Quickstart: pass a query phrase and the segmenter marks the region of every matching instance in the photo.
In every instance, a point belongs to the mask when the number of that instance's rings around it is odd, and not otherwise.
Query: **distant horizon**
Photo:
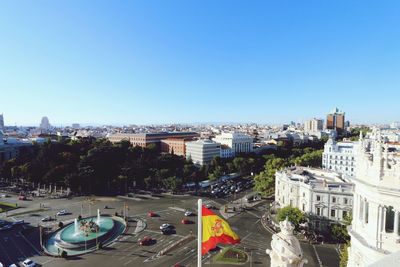
[[[201,123],[234,121],[239,123],[280,124],[292,121],[302,122],[314,117],[326,119],[326,114],[336,107],[346,112],[346,117],[351,123],[386,124],[400,120],[400,66],[399,1],[349,3],[345,1],[254,1],[248,2],[223,0],[185,1],[119,1],[115,2],[87,0],[55,1],[44,0],[27,2],[5,1],[0,3],[0,31],[2,39],[0,43],[0,113],[4,112],[6,125],[38,125],[42,116],[49,116],[50,123],[67,125],[77,122],[106,125],[180,123],[194,121]]]

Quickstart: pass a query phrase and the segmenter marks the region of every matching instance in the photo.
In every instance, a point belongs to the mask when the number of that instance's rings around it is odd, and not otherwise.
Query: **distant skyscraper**
[[[327,115],[327,117],[326,128],[332,130],[336,130],[338,133],[339,134],[344,132],[345,128],[345,113],[341,111],[340,112],[338,108],[335,108],[332,112]]]
[[[313,118],[313,119],[306,121],[305,120],[304,127],[304,131],[308,133],[316,133],[323,130],[323,121],[324,120],[320,119]]]
[[[0,114],[0,130],[4,130],[4,118],[3,114]]]
[[[50,129],[50,125],[49,120],[45,115],[44,117],[42,117],[40,125],[40,129],[44,130],[48,130]]]
[[[73,123],[72,126],[73,129],[79,129],[80,128],[80,124],[76,123]]]

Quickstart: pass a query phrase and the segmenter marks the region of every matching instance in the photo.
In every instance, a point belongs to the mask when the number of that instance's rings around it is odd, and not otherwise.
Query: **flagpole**
[[[201,267],[202,265],[202,199],[199,199],[198,202],[198,235],[197,233],[198,242],[197,261],[198,259],[197,267]]]

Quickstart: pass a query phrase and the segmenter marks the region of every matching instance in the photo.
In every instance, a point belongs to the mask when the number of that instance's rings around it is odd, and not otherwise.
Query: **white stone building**
[[[304,257],[302,249],[299,242],[293,233],[294,227],[292,223],[287,219],[281,222],[280,221],[280,226],[281,232],[277,233],[272,236],[271,246],[271,250],[267,248],[266,253],[271,257],[271,267],[301,267],[309,261]]]
[[[247,135],[239,133],[223,133],[221,134],[216,136],[213,140],[214,141],[230,148],[233,152],[234,153],[230,155],[236,156],[238,153],[247,153],[252,152],[253,148],[253,138]]]
[[[210,140],[196,140],[198,141],[188,142],[186,144],[186,158],[190,158],[193,162],[194,164],[199,165],[204,165],[210,163],[213,158],[219,156],[220,156],[221,144],[215,142]]]
[[[350,178],[354,177],[356,168],[356,162],[355,158],[356,150],[355,148],[358,144],[358,142],[353,142],[349,141],[343,142],[337,142],[331,138],[329,138],[324,147],[324,151],[322,157],[322,167],[327,170],[334,171],[342,175],[346,178]]]
[[[393,147],[383,141],[380,130],[374,129],[367,140],[360,137],[360,143],[357,153],[356,176],[352,179],[355,185],[354,198],[353,218],[351,228],[348,230],[351,237],[351,244],[349,251],[348,267],[362,266],[368,266],[392,253],[400,250],[399,216],[400,210],[400,149]]]
[[[321,231],[326,231],[328,226],[333,222],[340,222],[351,213],[353,202],[353,184],[346,182],[336,173],[324,170],[301,167],[291,167],[281,171],[277,171],[275,175],[275,203],[281,208],[289,205],[298,208],[302,211],[309,214],[312,219],[310,222],[313,229]]]

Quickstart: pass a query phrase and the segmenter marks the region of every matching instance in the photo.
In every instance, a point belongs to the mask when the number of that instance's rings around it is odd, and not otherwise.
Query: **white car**
[[[165,223],[160,226],[160,230],[163,230],[168,229],[172,227],[173,226],[167,223]]]
[[[12,264],[8,267],[19,267],[15,264]]]
[[[41,219],[42,222],[47,222],[52,221],[52,218],[49,216],[47,216]]]
[[[66,215],[69,213],[65,210],[60,210],[62,211],[57,212],[57,216],[61,216]]]
[[[36,263],[29,259],[27,259],[22,262],[22,266],[27,267],[35,267],[36,265]]]
[[[193,215],[193,212],[192,212],[188,210],[186,211],[185,212],[185,216],[188,216],[186,217],[191,216]]]

